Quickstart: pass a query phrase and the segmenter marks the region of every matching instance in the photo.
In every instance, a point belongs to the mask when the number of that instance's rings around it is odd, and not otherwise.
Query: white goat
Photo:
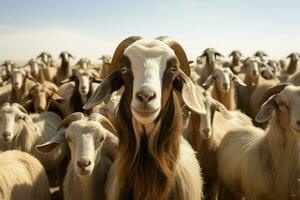
[[[99,114],[94,113],[89,117],[85,117],[83,113],[78,112],[68,116],[61,124],[61,128],[68,126],[61,134],[56,136],[44,144],[36,146],[38,150],[44,153],[47,153],[51,151],[60,143],[68,142],[71,152],[71,160],[68,166],[63,188],[65,200],[78,200],[85,199],[83,200],[105,199],[105,195],[104,191],[105,187],[105,182],[107,178],[108,171],[116,155],[116,148],[118,145],[118,138],[114,135],[115,129],[108,119]]]
[[[3,200],[50,200],[50,194],[48,180],[46,173],[43,167],[39,161],[35,158],[27,153],[15,150],[10,151],[0,152],[0,199]]]
[[[244,196],[249,200],[276,200],[299,199],[299,195],[300,161],[300,155],[299,151],[300,145],[299,135],[300,131],[300,114],[299,110],[300,102],[300,88],[295,86],[285,84],[281,84],[270,89],[264,97],[265,102],[255,119],[259,122],[263,122],[271,119],[271,127],[265,132],[260,129],[251,126],[245,127],[240,127],[226,135],[223,139],[218,151],[218,173],[223,183],[230,192],[225,193],[225,199],[236,199]]]
[[[0,108],[0,150],[19,150],[30,153],[40,160],[43,165],[47,171],[51,171],[58,168],[57,167],[64,157],[65,155],[65,148],[62,146],[55,151],[48,155],[43,155],[36,151],[35,145],[43,143],[51,138],[56,135],[56,130],[61,122],[61,118],[54,113],[50,112],[46,112],[39,114],[28,114],[25,109],[20,105],[16,103],[10,104],[5,102]]]

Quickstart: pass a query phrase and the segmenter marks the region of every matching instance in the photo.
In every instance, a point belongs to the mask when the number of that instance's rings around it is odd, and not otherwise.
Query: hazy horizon
[[[251,55],[257,50],[265,50],[272,58],[283,58],[293,51],[300,52],[300,2],[295,0],[282,1],[272,0],[244,2],[233,0],[219,2],[215,1],[189,0],[167,0],[163,1],[155,0],[141,2],[136,0],[125,1],[101,2],[96,0],[83,2],[77,1],[45,1],[29,0],[25,1],[9,0],[3,0],[0,4],[0,60],[8,59],[17,60],[26,60],[36,56],[42,51],[49,51],[57,60],[59,52],[66,50],[72,52],[77,58],[88,57],[94,60],[102,54],[112,54],[119,42],[130,35],[139,35],[148,38],[153,38],[160,35],[168,35],[180,42],[191,60],[201,54],[203,50],[209,47],[214,47],[226,56],[234,49],[240,49],[246,56]]]

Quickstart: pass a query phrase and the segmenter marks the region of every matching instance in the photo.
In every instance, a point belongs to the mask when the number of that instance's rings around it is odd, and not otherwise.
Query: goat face
[[[165,44],[157,40],[151,42],[147,42],[141,39],[129,47],[125,50],[124,54],[128,59],[127,65],[121,66],[121,71],[125,81],[130,80],[132,81],[132,90],[131,111],[136,120],[143,124],[148,124],[154,121],[159,114],[161,109],[162,94],[162,90],[170,90],[172,83],[179,68],[179,63],[173,51]]]
[[[92,74],[89,73],[82,69],[78,69],[76,73],[76,75],[79,81],[79,92],[82,96],[86,96],[89,92],[91,83],[93,78]]]
[[[12,141],[16,134],[18,130],[18,126],[17,125],[24,119],[26,110],[18,104],[12,104],[18,106],[12,106],[7,103],[8,104],[4,104],[0,109],[0,127],[1,141],[4,143],[9,143]]]
[[[280,126],[283,127],[286,131],[295,133],[300,135],[300,112],[299,108],[300,104],[300,87],[298,86],[288,85],[278,93],[271,96],[262,106],[259,112],[256,117],[256,121],[261,123],[266,121],[270,119],[273,115],[274,111],[276,111],[276,116],[278,119]],[[280,85],[273,87],[280,87]],[[270,90],[273,88],[269,89]]]
[[[112,133],[115,133],[115,129],[111,123],[108,119],[99,114],[93,113],[90,117],[86,117],[81,113],[74,113],[66,117],[62,122],[61,127],[68,125],[66,129],[62,129],[62,132],[52,138],[47,142],[43,144],[37,146],[37,150],[43,153],[47,153],[52,151],[58,144],[67,142],[70,148],[71,152],[71,162],[74,166],[75,171],[78,176],[88,176],[92,174],[95,165],[96,159],[99,159],[100,154],[102,147],[104,143],[110,143],[110,145],[118,146],[118,138]]]
[[[201,56],[202,57],[206,57],[206,61],[210,66],[214,66],[216,63],[217,56],[223,56],[223,55],[214,49],[212,48],[208,48],[208,50],[207,48]]]
[[[259,76],[259,64],[257,60],[252,58],[247,58],[243,66],[241,67],[244,69],[242,69],[247,76],[255,78]]]
[[[79,120],[79,121],[72,122],[66,130],[65,137],[70,147],[72,160],[74,165],[74,169],[76,169],[76,173],[80,176],[85,175],[90,175],[93,171],[95,164],[96,155],[95,151],[100,151],[103,144],[106,138],[106,132],[107,130],[100,126],[98,122],[92,121]]]
[[[112,60],[112,64],[114,71],[110,75],[105,78],[96,91],[88,100],[82,108],[89,109],[95,105],[102,102],[114,91],[119,89],[125,84],[125,90],[122,95],[121,102],[125,102],[126,106],[136,121],[144,125],[152,123],[156,120],[161,111],[166,105],[172,92],[173,87],[182,94],[183,100],[189,108],[199,113],[205,113],[204,106],[201,95],[197,94],[194,85],[186,73],[189,73],[188,59],[183,57],[183,51],[181,46],[172,40],[173,45],[177,45],[176,50],[173,49],[172,45],[162,41],[164,37],[149,41],[143,39],[139,39],[129,45],[125,48],[122,46],[126,40],[133,38],[133,36],[123,41],[116,50]],[[181,55],[179,52],[179,47],[181,50]]]
[[[36,77],[36,75],[37,77],[39,73],[40,63],[38,60],[31,60],[29,63],[30,69],[32,76]]]
[[[26,78],[26,74],[25,70],[13,70],[12,75],[12,83],[13,87],[17,90],[20,90],[22,87],[24,83]]]

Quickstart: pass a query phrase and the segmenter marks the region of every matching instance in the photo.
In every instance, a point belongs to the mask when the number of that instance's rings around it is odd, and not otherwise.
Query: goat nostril
[[[203,132],[206,134],[208,134],[210,132],[210,128],[206,128],[202,130],[204,131]]]
[[[82,170],[83,169],[87,167],[91,164],[91,161],[77,161],[78,168],[79,166]]]
[[[4,133],[3,131],[3,135],[2,133],[3,137],[5,137],[6,138],[10,136],[12,134],[6,131]]]
[[[298,120],[297,122],[297,126],[298,124],[300,127],[300,120]]]
[[[154,99],[156,97],[156,93],[151,91],[141,91],[143,92],[138,92],[136,96],[138,100],[144,103],[147,103]]]

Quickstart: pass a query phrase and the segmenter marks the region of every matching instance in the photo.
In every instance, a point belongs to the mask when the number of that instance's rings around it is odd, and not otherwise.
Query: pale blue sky
[[[181,43],[191,59],[198,55],[207,47],[214,47],[225,54],[234,49],[240,49],[248,55],[259,49],[264,49],[274,57],[284,57],[291,51],[300,51],[300,0],[260,0],[245,1],[229,0],[154,0],[140,1],[136,0],[122,1],[100,1],[94,0],[90,1],[68,0],[63,1],[55,0],[0,0],[0,61],[7,58],[14,59],[26,59],[34,56],[44,49],[56,55],[62,50],[67,49],[73,52],[77,57],[88,56],[94,59],[99,55],[106,53],[112,53],[118,42],[130,35],[139,35],[151,38],[161,35],[169,35]]]

